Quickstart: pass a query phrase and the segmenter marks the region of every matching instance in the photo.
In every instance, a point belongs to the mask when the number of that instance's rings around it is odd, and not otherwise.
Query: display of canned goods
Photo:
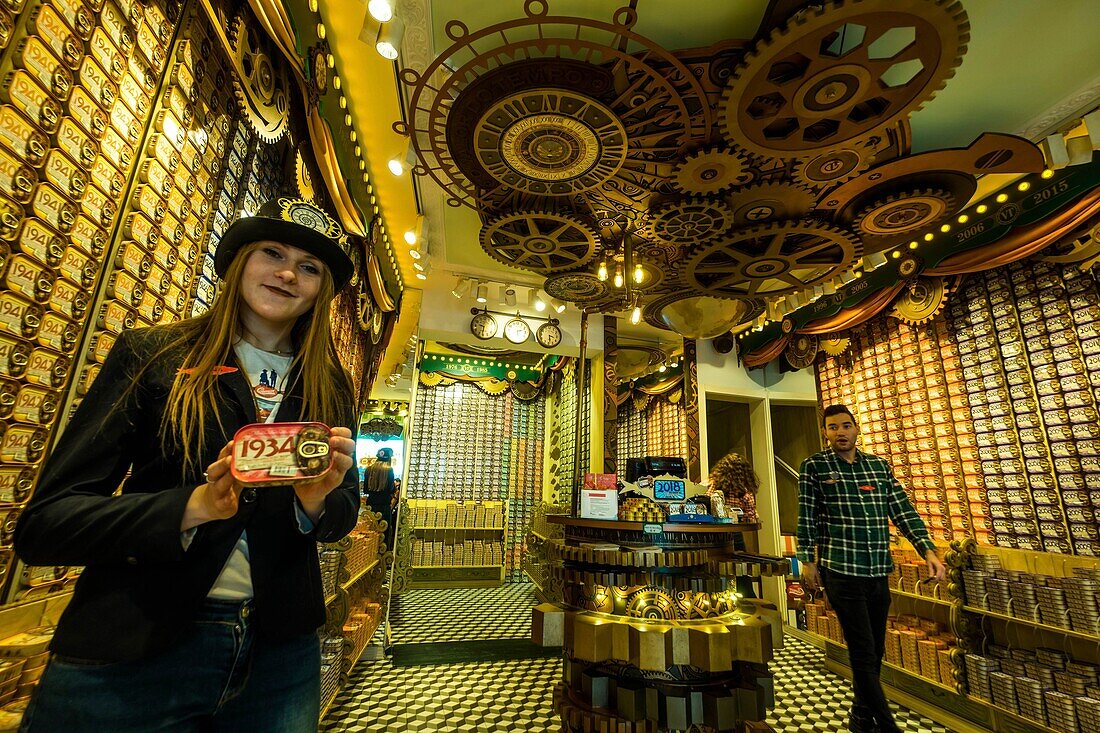
[[[58,102],[64,102],[68,98],[74,83],[72,71],[65,67],[41,39],[34,36],[29,36],[22,39],[13,50],[12,59],[13,66],[24,69],[45,89],[49,91]]]
[[[63,276],[85,288],[89,288],[94,284],[99,268],[97,262],[84,254],[77,247],[70,247],[65,252],[59,267],[60,272]]]
[[[8,72],[0,85],[0,100],[11,104],[45,132],[51,134],[56,131],[62,114],[58,104],[34,79],[27,71],[19,69]]]
[[[80,203],[83,210],[93,221],[104,227],[109,227],[113,222],[118,210],[118,205],[105,193],[99,189],[96,185],[92,184],[88,188]]]
[[[1087,457],[1081,457],[1080,460],[1081,470],[1085,472],[1086,480],[1090,479],[1092,473],[1100,473],[1100,457],[1095,457],[1089,456]],[[1100,480],[1100,476],[1098,476],[1096,480]],[[1091,483],[1089,488],[1093,488]]]
[[[118,97],[120,88],[100,66],[94,58],[90,56],[83,59],[77,71],[76,83],[87,92],[89,99],[102,109],[110,109]]]
[[[213,283],[217,280],[217,276],[214,264],[214,256],[209,253],[204,255],[201,265],[201,275]]]
[[[119,96],[136,116],[143,119],[148,112],[151,101],[149,96],[131,73],[127,73],[119,82]]]
[[[20,504],[28,499],[38,472],[38,465],[5,464],[0,466],[0,503],[11,504]]]
[[[101,189],[105,191],[113,198],[120,198],[125,188],[125,179],[119,171],[103,156],[96,156],[90,177],[97,182]]]
[[[111,107],[110,122],[114,130],[129,144],[133,146],[137,144],[141,135],[141,127],[138,120],[126,106],[116,104]]]
[[[42,321],[43,310],[41,306],[27,299],[10,292],[0,293],[0,330],[16,337],[33,338],[37,333]]]
[[[31,353],[28,361],[25,378],[28,382],[52,389],[59,389],[64,385],[71,363],[71,359],[64,355],[43,348],[35,348]]]
[[[175,149],[165,136],[159,133],[156,133],[150,136],[148,151],[170,174],[174,174],[179,168],[180,164],[180,159]]]
[[[162,297],[166,295],[172,284],[172,278],[170,273],[154,263],[147,278],[147,289],[153,290],[158,296]]]
[[[50,424],[56,416],[60,400],[58,394],[53,390],[33,385],[24,385],[19,390],[11,413],[15,420],[22,422],[46,425]]]
[[[72,244],[86,255],[97,258],[105,251],[108,239],[106,231],[94,223],[84,214],[77,217],[70,233],[70,240]],[[81,278],[73,280],[77,282],[82,282]]]
[[[136,209],[142,212],[158,224],[162,222],[167,212],[167,205],[157,189],[149,185],[138,185],[134,189],[131,199],[131,205]]]
[[[196,98],[196,83],[194,75],[189,67],[183,63],[177,63],[174,67],[172,73],[172,79],[176,87],[180,89],[187,99],[193,102]]]
[[[1090,339],[1094,340],[1100,338],[1100,324],[1096,323],[1083,323],[1077,325],[1077,334],[1082,343]]]
[[[165,306],[171,310],[177,315],[182,315],[186,307],[187,295],[184,289],[177,284],[173,283],[167,294],[164,296]]]
[[[184,220],[190,215],[191,211],[190,201],[186,198],[181,190],[173,188],[170,192],[167,198],[168,209],[180,220]]]
[[[143,295],[141,304],[137,306],[137,311],[140,316],[150,321],[155,323],[160,321],[164,312],[164,304],[160,297],[147,288]]]
[[[51,151],[47,157],[43,166],[43,172],[47,180],[63,191],[75,202],[81,201],[88,186],[88,177],[78,164],[70,159],[58,149]]]
[[[104,332],[100,332],[92,336],[89,344],[88,355],[91,360],[102,365],[105,362],[108,355],[116,342],[116,336],[112,334]]]
[[[7,147],[21,159],[32,166],[38,166],[44,159],[50,143],[48,138],[40,131],[13,105],[5,104],[0,107],[0,143]]]
[[[120,334],[125,330],[133,328],[135,316],[132,310],[117,301],[107,301],[101,306],[97,322],[97,328],[108,331],[116,335]]]
[[[33,348],[31,344],[21,339],[0,335],[0,375],[17,378],[24,375],[28,367],[30,355]]]
[[[26,13],[26,29],[28,36],[38,38],[68,67],[75,70],[79,64],[84,53],[82,39],[77,37],[52,3],[40,3]]]
[[[108,281],[107,296],[113,298],[132,307],[138,307],[141,303],[145,288],[144,284],[136,279],[130,274],[123,271],[112,273]]]
[[[186,234],[186,230],[183,224],[172,214],[167,213],[161,226],[161,230],[163,237],[169,240],[173,245],[178,246],[182,243]]]
[[[90,389],[101,368],[101,365],[92,363],[87,366],[82,370],[77,383],[77,391],[79,395],[86,396]]]
[[[14,200],[24,204],[29,201],[33,193],[34,185],[39,181],[35,171],[10,152],[0,148],[0,190]]]
[[[119,248],[115,257],[115,266],[123,269],[140,279],[144,279],[149,273],[153,265],[153,257],[147,250],[138,243],[132,240],[125,240]]]
[[[213,303],[216,292],[216,286],[214,282],[202,275],[196,281],[196,298],[208,304]]]
[[[7,463],[34,463],[40,459],[45,448],[48,435],[47,430],[41,426],[33,425],[12,424],[7,426],[0,441],[0,461]]]
[[[166,59],[166,53],[165,49],[158,39],[153,29],[149,24],[141,24],[138,28],[136,36],[136,41],[138,50],[151,65],[158,68],[161,67]]]
[[[69,97],[68,112],[79,128],[91,136],[92,140],[100,141],[107,132],[108,127],[110,127],[106,112],[101,109],[98,103],[84,87],[78,87],[73,88],[73,95]],[[63,122],[58,125],[57,133],[61,142],[61,135],[72,136],[72,134],[62,129]],[[65,143],[58,143],[65,147]]]
[[[101,26],[112,42],[124,56],[128,56],[134,50],[134,38],[127,18],[114,2],[106,2],[100,14]]]
[[[183,261],[178,261],[177,265],[171,270],[173,286],[177,286],[183,289],[189,288],[190,285],[195,276],[194,272],[190,265]],[[168,295],[164,296],[167,300]]]
[[[11,258],[0,282],[6,288],[39,303],[44,303],[49,300],[54,287],[55,275],[51,269],[29,257],[22,254],[18,254]]]
[[[179,260],[177,252],[173,244],[165,239],[159,239],[156,244],[153,253],[154,259],[158,265],[170,270],[174,269]]]
[[[92,56],[101,68],[105,70],[111,80],[117,83],[126,71],[126,60],[102,28],[97,26],[93,30],[88,43]]]
[[[76,323],[62,315],[52,312],[48,312],[41,316],[41,324],[34,338],[36,343],[47,348],[67,354],[73,353],[80,331]]]

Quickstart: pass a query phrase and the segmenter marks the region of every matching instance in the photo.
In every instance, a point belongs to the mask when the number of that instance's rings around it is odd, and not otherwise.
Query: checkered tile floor
[[[552,691],[561,674],[561,661],[556,659],[527,660],[412,667],[394,667],[387,661],[359,663],[346,687],[339,695],[319,731],[326,733],[560,733],[561,728],[552,708]],[[845,730],[850,691],[849,682],[825,669],[820,650],[789,637],[771,666],[776,680],[776,707],[767,720],[778,733],[821,733]],[[895,705],[895,718],[905,733],[950,733],[947,729]]]
[[[530,638],[531,611],[538,603],[528,583],[516,583],[490,589],[429,589],[408,591],[395,598],[390,614],[391,642],[395,644]]]

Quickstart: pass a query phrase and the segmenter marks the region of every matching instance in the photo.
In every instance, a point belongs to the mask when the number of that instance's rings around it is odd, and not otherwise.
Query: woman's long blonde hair
[[[160,327],[168,337],[148,361],[145,368],[178,350],[187,350],[173,381],[160,429],[162,445],[176,444],[183,453],[185,475],[202,470],[197,464],[206,451],[205,430],[211,417],[222,427],[221,419],[216,402],[217,389],[215,368],[227,363],[239,326],[242,275],[248,258],[262,246],[255,242],[242,247],[228,267],[221,291],[208,311],[198,316]],[[330,304],[334,294],[333,278],[327,268],[323,268],[321,283],[313,307],[299,318],[290,334],[297,353],[294,364],[301,367],[299,379],[303,380],[301,419],[318,421],[330,426],[342,426],[347,417],[341,406],[346,405],[352,392],[350,377],[340,363],[331,334]]]

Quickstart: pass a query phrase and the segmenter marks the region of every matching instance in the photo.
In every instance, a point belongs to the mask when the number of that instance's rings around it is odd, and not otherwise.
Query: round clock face
[[[493,338],[497,332],[497,324],[493,316],[487,313],[478,313],[472,320],[470,326],[471,332],[480,339],[487,340]]]
[[[526,322],[518,318],[514,318],[505,324],[504,331],[505,337],[512,343],[519,344],[527,341],[531,334],[530,328]]]
[[[562,333],[560,329],[557,325],[550,323],[545,323],[539,327],[536,333],[536,340],[538,344],[545,348],[553,348],[560,344],[562,337]]]

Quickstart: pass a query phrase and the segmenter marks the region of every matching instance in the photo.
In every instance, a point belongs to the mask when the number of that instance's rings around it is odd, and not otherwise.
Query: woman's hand
[[[193,492],[186,506],[181,525],[181,533],[206,522],[231,518],[237,513],[242,485],[232,476],[230,469],[233,442],[229,441],[221,450],[217,460],[208,466],[205,475],[207,482],[198,486]]]
[[[316,479],[296,483],[293,488],[304,511],[313,521],[317,521],[323,510],[326,496],[343,482],[345,474],[354,464],[355,442],[352,438],[350,429],[344,427],[332,428],[332,434],[329,440],[330,451],[332,456],[332,468],[323,476]]]

